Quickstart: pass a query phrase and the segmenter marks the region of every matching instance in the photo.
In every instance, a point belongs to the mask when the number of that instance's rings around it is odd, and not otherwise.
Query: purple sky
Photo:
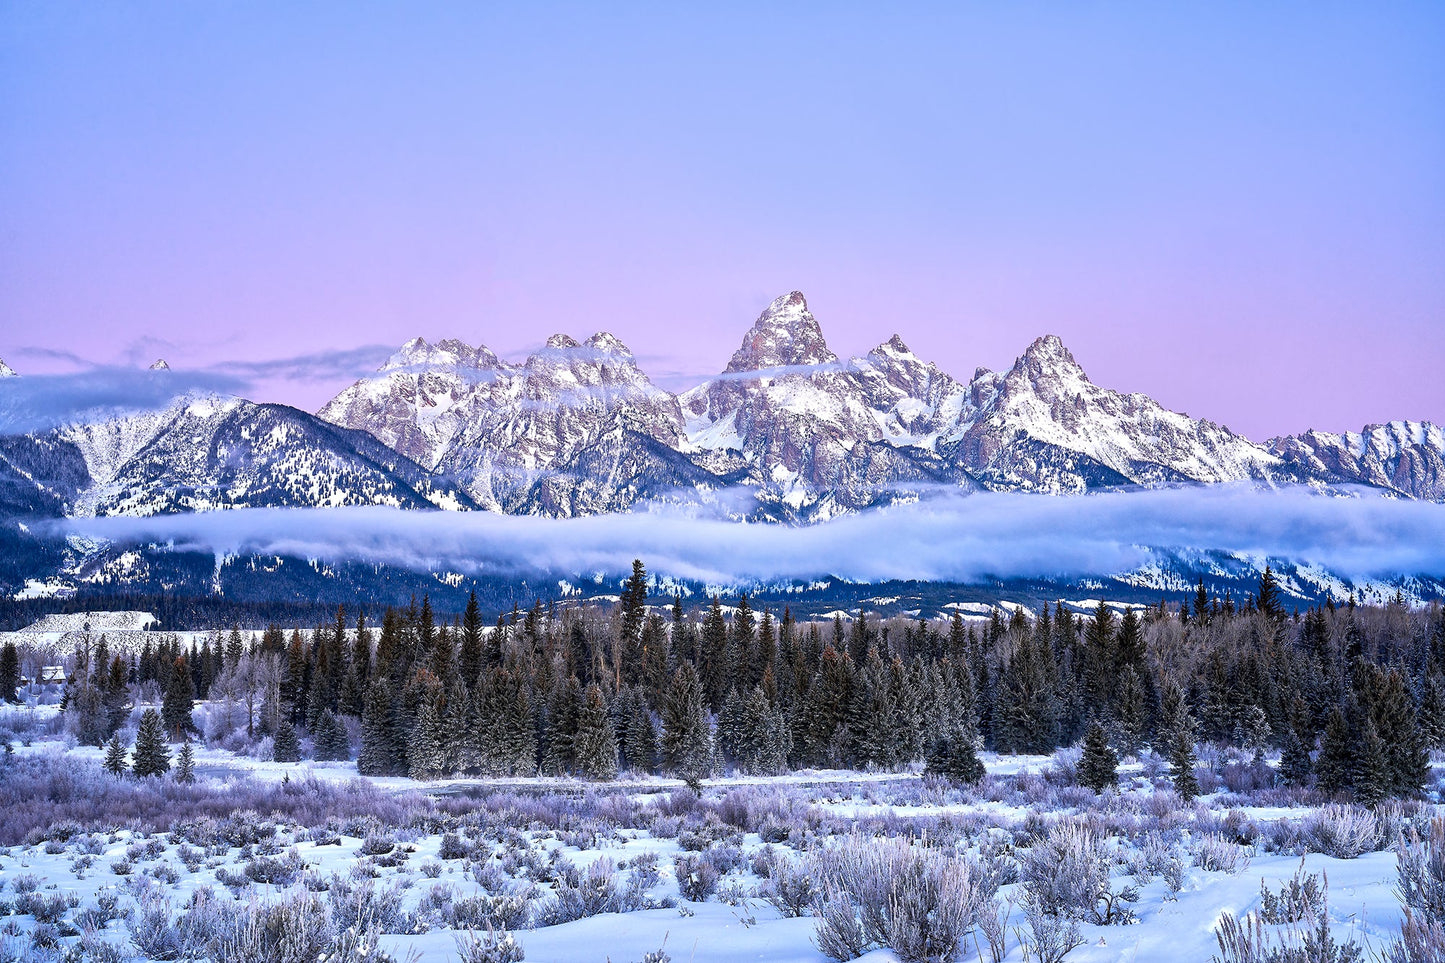
[[[614,331],[669,388],[721,369],[758,311],[775,295],[801,288],[838,354],[862,353],[896,331],[918,352],[958,376],[1007,364],[1039,333],[1059,333],[1094,379],[1261,438],[1311,427],[1344,430],[1391,418],[1445,419],[1445,4],[916,4],[889,15],[868,4],[718,5],[726,14],[674,5],[459,5],[74,4],[5,4],[0,23],[0,356],[24,373],[64,369],[52,350],[110,363],[167,357],[177,368],[454,336],[515,356],[553,332]],[[259,397],[313,408],[350,379],[330,375],[266,383]]]

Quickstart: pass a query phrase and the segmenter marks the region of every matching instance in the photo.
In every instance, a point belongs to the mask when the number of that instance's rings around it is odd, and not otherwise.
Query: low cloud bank
[[[1150,548],[1220,550],[1318,564],[1345,577],[1445,573],[1445,506],[1358,493],[1355,497],[1326,497],[1304,489],[1260,491],[1238,486],[1210,487],[1066,497],[1022,494],[953,495],[863,513],[808,527],[690,518],[656,511],[560,520],[477,513],[415,512],[373,507],[337,509],[250,509],[164,517],[75,519],[54,523],[65,532],[122,543],[168,543],[180,548],[227,554],[257,553],[382,563],[422,570],[453,570],[476,574],[624,572],[633,558],[643,558],[653,572],[717,583],[836,575],[862,581],[897,579],[972,581],[985,578],[1072,577],[1109,574],[1137,568],[1155,557]]]
[[[30,374],[0,379],[0,435],[34,433],[67,424],[96,422],[125,414],[163,408],[176,399],[194,392],[250,396],[265,382],[279,380],[305,382],[359,377],[372,371],[388,357],[390,349],[376,344],[353,348],[258,361],[231,361],[194,369],[177,368],[158,371],[125,367],[96,365],[70,352],[30,348],[21,354],[51,358],[78,365],[79,371],[55,374]]]

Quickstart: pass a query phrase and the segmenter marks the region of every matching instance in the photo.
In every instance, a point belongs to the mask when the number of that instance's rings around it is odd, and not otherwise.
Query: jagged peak
[[[1015,362],[1014,370],[1027,373],[1031,379],[1046,374],[1069,374],[1087,381],[1087,377],[1059,336],[1050,334],[1037,338]]]
[[[0,359],[0,377],[18,377],[18,373],[4,362],[3,359]]]
[[[440,367],[496,367],[499,363],[495,354],[484,346],[474,347],[458,339],[443,339],[434,345],[427,342],[425,338],[418,336],[407,341],[378,369],[384,371],[401,368]]]
[[[610,333],[604,331],[595,333],[587,339],[586,344],[590,347],[600,352],[621,355],[631,358],[633,354],[623,341]]]
[[[839,359],[828,347],[818,323],[808,309],[802,292],[794,291],[773,300],[755,322],[727,367],[728,372],[744,371],[778,367],[805,366],[835,363]]]
[[[148,370],[155,371],[167,371],[171,369],[169,365],[163,358],[159,358],[150,365]]]
[[[889,354],[901,356],[912,356],[913,353],[900,336],[895,332],[889,339],[875,348],[873,353],[882,354]]]

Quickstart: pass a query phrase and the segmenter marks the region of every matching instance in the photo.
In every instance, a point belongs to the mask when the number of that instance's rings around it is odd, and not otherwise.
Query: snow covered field
[[[562,778],[418,784],[406,779],[358,780],[353,764],[285,765],[205,749],[197,755],[197,783],[113,777],[100,769],[96,751],[45,739],[43,720],[0,770],[9,805],[33,810],[1,816],[0,854],[0,960],[145,959],[408,960],[641,961],[660,951],[677,961],[825,961],[841,933],[866,960],[955,959],[989,962],[1049,959],[1050,939],[1070,962],[1208,960],[1221,952],[1215,933],[1221,917],[1267,911],[1264,934],[1298,942],[1324,911],[1333,940],[1382,954],[1401,931],[1396,845],[1415,831],[1428,838],[1434,803],[1391,802],[1374,809],[1326,806],[1305,794],[1249,784],[1250,762],[1228,757],[1207,760],[1201,772],[1208,794],[1191,805],[1175,796],[1156,759],[1121,767],[1120,789],[1098,796],[1076,784],[1070,751],[1052,757],[983,757],[990,773],[977,788],[925,781],[915,773],[814,772],[709,782],[700,796],[659,777],[600,786]],[[1294,878],[1295,899],[1271,901]],[[37,810],[66,815],[51,825]]]

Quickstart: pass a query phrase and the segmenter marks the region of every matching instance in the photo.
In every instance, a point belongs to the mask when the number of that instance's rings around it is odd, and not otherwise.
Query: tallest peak
[[[18,374],[2,360],[0,360],[0,378],[7,377],[14,377]]]
[[[1083,371],[1069,350],[1058,336],[1050,334],[1037,338],[1028,348],[1015,364],[1015,370],[1026,372],[1032,379],[1047,374],[1068,374],[1087,380]]]
[[[803,293],[793,291],[772,301],[756,321],[726,369],[731,372],[781,367],[799,367],[834,363],[839,359],[828,347],[817,321],[809,311]]]
[[[795,290],[773,300],[765,312],[764,316],[776,314],[799,312],[804,313],[808,312],[807,302],[802,292]]]

